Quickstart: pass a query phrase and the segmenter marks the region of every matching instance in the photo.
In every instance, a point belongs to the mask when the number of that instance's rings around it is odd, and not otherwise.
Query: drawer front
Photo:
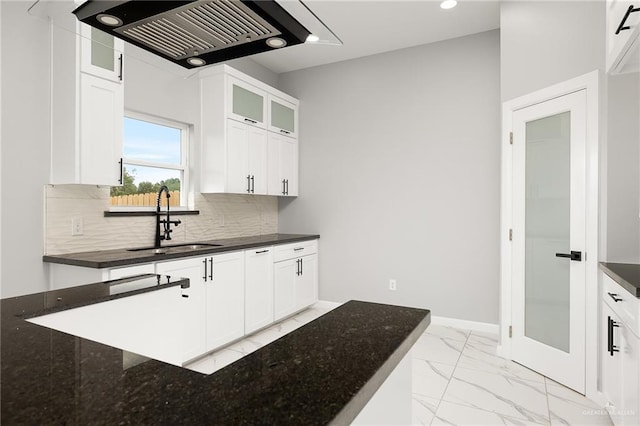
[[[317,240],[311,240],[293,243],[275,246],[274,251],[274,262],[277,262],[317,253],[318,243],[317,245]]]
[[[620,318],[623,322],[627,324],[634,334],[639,335],[640,328],[638,323],[640,320],[638,299],[622,287],[607,275],[603,273],[603,292],[602,296],[605,301]]]

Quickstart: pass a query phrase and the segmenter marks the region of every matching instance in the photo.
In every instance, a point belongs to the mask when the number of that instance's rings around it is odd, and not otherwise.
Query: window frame
[[[126,165],[158,168],[170,170],[177,170],[182,172],[182,175],[179,206],[173,207],[173,209],[180,210],[189,210],[188,205],[188,196],[190,179],[189,174],[189,146],[191,139],[191,125],[186,123],[160,117],[150,114],[129,110],[125,110],[123,119],[128,118],[168,127],[179,129],[181,133],[180,148],[180,156],[181,160],[180,164],[158,163],[128,158],[124,156],[124,145],[126,142],[123,135],[123,147],[122,168]],[[155,211],[156,206],[114,206],[109,203],[109,211],[116,212],[120,212]]]

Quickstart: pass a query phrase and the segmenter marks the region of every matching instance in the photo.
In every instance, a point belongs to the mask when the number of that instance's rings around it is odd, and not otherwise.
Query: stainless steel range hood
[[[310,32],[274,0],[255,0],[147,1],[142,0],[122,1],[86,1],[73,12],[78,20],[165,58],[186,68],[193,68],[297,44],[304,43]]]

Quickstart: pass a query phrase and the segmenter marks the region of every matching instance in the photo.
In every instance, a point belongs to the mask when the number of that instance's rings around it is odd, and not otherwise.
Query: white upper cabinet
[[[265,128],[266,117],[267,93],[255,87],[236,78],[229,76],[226,97],[228,102],[227,113],[227,117],[258,127]]]
[[[266,130],[255,128],[249,125],[237,122],[233,120],[227,120],[227,179],[226,192],[244,194],[267,194],[267,134]]]
[[[278,133],[292,137],[297,137],[298,107],[297,103],[292,103],[274,96],[269,96],[269,130],[273,132]]]
[[[269,167],[268,188],[267,194],[281,196],[298,196],[298,143],[297,139],[281,135],[273,132],[269,132],[268,137],[268,163]]]
[[[79,22],[81,38],[81,71],[87,73],[119,83],[123,82],[124,62],[124,58],[123,54],[124,48],[124,41],[114,37],[100,30],[85,24]]]
[[[202,171],[200,191],[204,193],[228,193],[274,195],[297,195],[298,190],[297,177],[298,172],[297,121],[298,101],[293,98],[226,65],[201,70]],[[281,143],[285,138],[287,143]]]
[[[607,35],[606,46],[606,68],[608,73],[615,74],[640,71],[640,0],[607,0],[606,21],[606,31]]]
[[[122,162],[124,99],[124,90],[121,78],[119,61],[114,49],[109,50],[104,44],[84,38],[81,34],[92,31],[85,25],[75,21],[75,17],[63,15],[52,20],[51,71],[53,83],[51,89],[51,184],[88,184],[117,186],[122,184]],[[113,76],[105,72],[110,65]],[[110,55],[112,61],[102,57]]]

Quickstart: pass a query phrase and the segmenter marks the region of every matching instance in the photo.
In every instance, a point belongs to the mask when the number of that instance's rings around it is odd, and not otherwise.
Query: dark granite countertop
[[[177,246],[168,245],[164,246],[173,250],[165,253],[154,254],[152,250],[143,250],[119,249],[73,253],[58,255],[43,255],[43,262],[55,263],[94,268],[106,268],[139,264],[192,256],[205,255],[257,247],[290,243],[320,238],[319,235],[291,234],[269,234],[265,235],[193,242],[192,244],[208,244],[212,246],[204,246],[195,250],[190,249],[184,244]]]
[[[206,375],[154,360],[147,360],[130,367],[122,362],[125,351],[27,322],[22,317],[50,308],[51,300],[76,298],[76,303],[106,296],[94,287],[82,286],[74,288],[5,299],[1,301],[1,335],[0,416],[3,424],[57,424],[80,425],[92,424],[179,425],[186,424],[317,425],[350,423],[430,323],[430,311],[426,310],[355,301],[351,301],[211,375]]]
[[[615,281],[626,290],[636,297],[640,297],[640,264],[630,264],[616,263],[600,262],[600,268]]]

